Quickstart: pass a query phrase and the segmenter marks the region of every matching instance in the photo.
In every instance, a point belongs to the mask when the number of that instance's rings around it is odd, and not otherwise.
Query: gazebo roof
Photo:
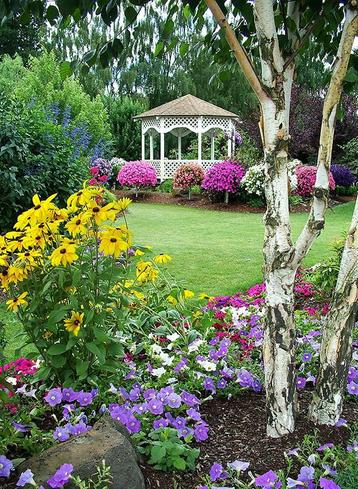
[[[195,116],[212,116],[230,118],[238,118],[238,115],[196,97],[189,94],[169,102],[147,111],[134,117],[134,119],[140,119],[150,117]]]

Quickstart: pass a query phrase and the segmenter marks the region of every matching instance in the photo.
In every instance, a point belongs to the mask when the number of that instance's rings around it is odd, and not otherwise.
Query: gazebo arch
[[[215,133],[220,129],[228,136],[227,154],[229,159],[235,151],[235,141],[234,134],[239,117],[235,114],[189,94],[138,115],[133,118],[141,121],[142,126],[141,137],[142,160],[149,161],[155,166],[157,174],[161,181],[172,177],[176,169],[184,162],[196,162],[202,165],[205,171],[220,160],[215,160]],[[196,133],[198,137],[198,157],[194,160],[182,160],[182,137],[191,132]],[[174,134],[178,140],[178,159],[170,160],[165,157],[165,136],[168,132]],[[202,135],[208,133],[211,137],[211,158],[207,160],[202,159]],[[160,160],[154,159],[154,138],[158,133],[160,137]],[[149,137],[149,159],[146,159],[145,143],[147,134]]]

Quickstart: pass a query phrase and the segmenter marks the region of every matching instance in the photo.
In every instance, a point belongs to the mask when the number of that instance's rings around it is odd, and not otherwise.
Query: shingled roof
[[[147,111],[134,117],[134,119],[138,119],[150,117],[182,116],[213,116],[222,117],[239,118],[236,114],[216,106],[213,104],[200,99],[192,95],[188,94],[177,99],[169,102]]]

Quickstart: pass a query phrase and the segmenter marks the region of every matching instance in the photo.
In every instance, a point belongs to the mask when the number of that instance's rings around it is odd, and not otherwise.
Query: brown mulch
[[[217,211],[251,213],[264,213],[266,209],[266,206],[254,207],[248,204],[237,202],[230,202],[228,205],[223,202],[211,202],[200,194],[193,194],[190,201],[187,196],[161,192],[145,191],[140,191],[136,197],[134,191],[126,191],[118,190],[115,192],[118,198],[126,197],[130,197],[133,201],[146,203],[165,204],[183,206]],[[309,209],[309,203],[303,203],[292,208],[290,212],[307,212]]]
[[[215,462],[219,462],[225,467],[227,462],[241,460],[250,462],[250,470],[254,473],[261,474],[271,469],[277,470],[285,467],[284,452],[297,447],[306,434],[312,434],[317,430],[320,444],[331,442],[346,446],[348,441],[348,430],[344,427],[339,428],[326,426],[316,426],[306,418],[305,412],[310,398],[310,393],[305,393],[300,400],[300,405],[302,412],[298,418],[295,433],[277,439],[267,438],[266,432],[265,397],[261,394],[248,392],[238,398],[230,400],[217,398],[203,405],[201,409],[203,417],[210,426],[209,437],[207,441],[198,445],[200,449],[200,455],[197,461],[197,469],[193,472],[184,472],[166,473],[157,471],[145,464],[141,466],[145,477],[148,489],[195,489],[202,481],[201,477],[209,472],[211,465]],[[352,402],[346,402],[342,417],[349,422],[358,421],[358,403]]]

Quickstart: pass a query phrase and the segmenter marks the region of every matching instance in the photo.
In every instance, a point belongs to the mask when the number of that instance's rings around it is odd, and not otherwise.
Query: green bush
[[[349,141],[341,147],[343,154],[341,158],[340,163],[348,166],[357,178],[358,176],[358,136]]]
[[[148,108],[145,102],[128,97],[118,97],[108,96],[103,99],[108,114],[112,135],[112,150],[113,156],[124,159],[127,161],[138,160],[140,156],[141,140],[141,123],[133,120],[133,116],[145,111]]]
[[[346,196],[350,196],[356,194],[358,190],[358,186],[356,185],[352,185],[348,187],[341,186],[337,185],[335,189],[335,194],[337,195]]]
[[[342,239],[337,241],[332,244],[332,255],[320,263],[309,275],[309,279],[316,287],[324,292],[330,293],[334,290],[339,272],[341,259],[344,247],[345,241],[346,240]]]

